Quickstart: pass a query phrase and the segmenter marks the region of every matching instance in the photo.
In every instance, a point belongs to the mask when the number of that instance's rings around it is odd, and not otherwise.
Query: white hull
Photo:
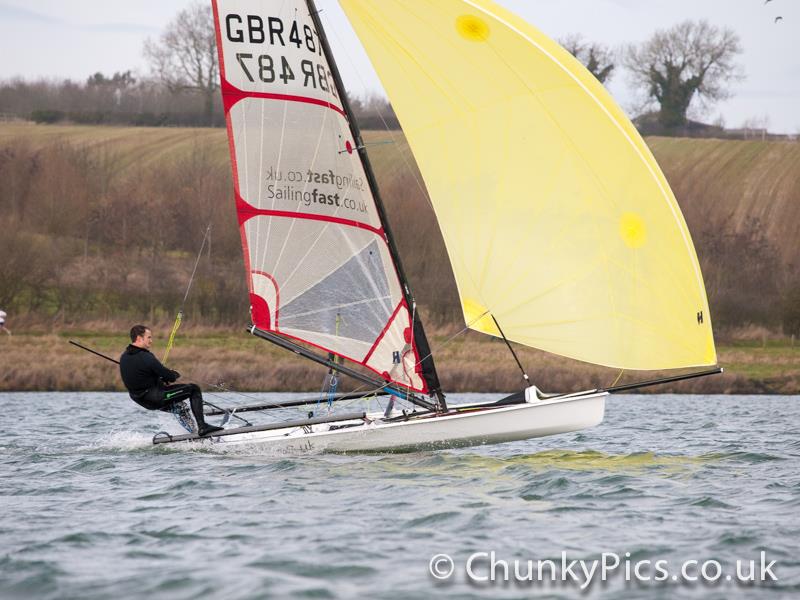
[[[248,451],[282,454],[333,452],[395,452],[462,447],[506,442],[570,432],[598,425],[603,421],[606,391],[542,400],[433,418],[429,417],[389,423],[381,422],[382,414],[368,414],[372,422],[350,421],[231,435],[183,443],[211,445],[220,450],[247,447]]]

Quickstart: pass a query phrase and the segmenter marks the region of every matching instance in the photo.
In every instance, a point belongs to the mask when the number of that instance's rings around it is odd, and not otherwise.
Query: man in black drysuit
[[[122,380],[129,392],[130,397],[139,405],[149,410],[158,410],[169,411],[174,403],[190,398],[191,409],[197,423],[199,436],[205,436],[224,428],[206,424],[204,419],[202,394],[200,388],[195,384],[173,384],[181,376],[178,372],[166,368],[149,350],[152,344],[152,334],[150,329],[143,325],[135,325],[130,332],[131,343],[120,357],[120,371]]]

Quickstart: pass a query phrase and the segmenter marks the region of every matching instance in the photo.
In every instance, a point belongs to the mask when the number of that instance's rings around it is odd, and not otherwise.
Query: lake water
[[[151,446],[152,433],[173,426],[168,416],[139,409],[125,395],[100,393],[0,393],[5,429],[0,441],[0,597],[5,598],[294,598],[527,598],[538,597],[663,598],[800,597],[800,397],[618,396],[610,397],[604,424],[583,432],[488,447],[395,455],[275,457]],[[526,564],[548,558],[559,569],[556,582],[527,581]],[[606,560],[608,582],[596,578],[582,591],[586,579],[570,560]],[[454,560],[453,576],[440,582],[430,572],[432,556],[444,553]],[[698,576],[701,564],[714,579],[716,560],[722,570],[715,584],[672,578],[687,560],[686,576]],[[510,566],[510,583],[480,581],[491,574],[490,553],[495,552],[494,573],[503,579],[502,560]],[[746,579],[753,559],[758,583],[736,583],[737,559]],[[655,562],[661,560],[669,576],[656,583]],[[240,396],[214,397],[214,403],[242,403]],[[293,395],[262,394],[260,400],[279,401]],[[443,558],[433,566],[441,576],[450,569]],[[635,580],[634,567],[651,581]],[[479,396],[461,395],[450,400],[475,400]],[[554,571],[544,562],[545,579]],[[768,571],[761,574],[762,552]]]

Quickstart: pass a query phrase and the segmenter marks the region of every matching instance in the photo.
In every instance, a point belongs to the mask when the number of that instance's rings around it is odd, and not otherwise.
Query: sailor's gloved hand
[[[169,376],[163,376],[162,379],[165,383],[172,383],[176,381],[180,376],[181,375],[177,371],[171,370]]]

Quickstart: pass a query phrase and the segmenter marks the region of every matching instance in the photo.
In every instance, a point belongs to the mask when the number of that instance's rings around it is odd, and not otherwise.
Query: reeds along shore
[[[241,328],[190,327],[181,331],[170,355],[169,366],[182,373],[184,380],[199,382],[212,392],[214,383],[235,391],[319,392],[326,370],[249,335]],[[100,324],[93,324],[93,330],[63,330],[59,335],[43,332],[0,337],[0,391],[123,391],[116,365],[67,344],[70,338],[117,359],[127,343],[126,324],[121,323],[108,331]],[[743,333],[742,338],[719,346],[719,363],[725,367],[725,374],[645,389],[642,393],[800,394],[800,345],[792,346],[789,338],[746,337]],[[467,392],[509,392],[521,389],[525,385],[521,374],[503,342],[469,331],[454,336],[460,330],[439,328],[428,333],[443,387],[448,393]],[[516,347],[518,354],[532,381],[544,391],[563,392],[597,388],[655,378],[666,373],[620,372],[565,359],[522,347]],[[155,354],[162,356],[171,323],[153,324],[156,335]],[[361,385],[342,378],[343,389],[354,389]]]

